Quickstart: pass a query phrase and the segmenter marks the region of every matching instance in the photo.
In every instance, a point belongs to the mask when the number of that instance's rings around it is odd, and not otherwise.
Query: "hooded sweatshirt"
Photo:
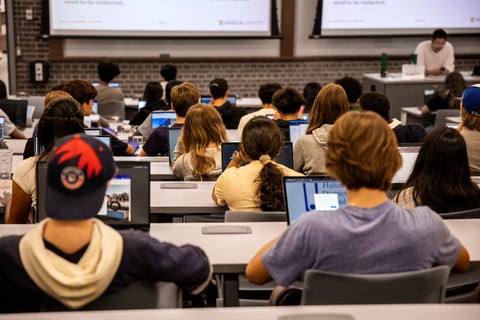
[[[306,134],[298,139],[294,146],[294,170],[307,175],[322,174],[326,173],[325,163],[327,148],[327,142],[330,130],[334,126],[330,124],[325,124],[320,127],[312,131],[312,134]]]

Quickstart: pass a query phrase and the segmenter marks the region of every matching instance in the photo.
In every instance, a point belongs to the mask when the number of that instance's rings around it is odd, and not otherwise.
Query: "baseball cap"
[[[480,116],[480,84],[476,84],[469,87],[465,90],[463,91],[462,96],[462,103],[463,109],[464,109],[469,113],[476,116]]]
[[[81,133],[77,133],[63,138],[57,141],[49,156],[47,168],[47,180],[45,209],[48,216],[55,219],[68,220],[82,220],[95,217],[103,204],[108,181],[112,178],[115,172],[115,163],[110,149],[102,142],[94,137]]]

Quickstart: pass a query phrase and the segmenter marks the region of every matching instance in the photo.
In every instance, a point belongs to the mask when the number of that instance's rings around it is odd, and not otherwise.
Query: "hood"
[[[324,146],[326,147],[329,134],[330,130],[334,126],[330,124],[325,124],[320,127],[312,131],[312,135],[314,139],[319,145]]]

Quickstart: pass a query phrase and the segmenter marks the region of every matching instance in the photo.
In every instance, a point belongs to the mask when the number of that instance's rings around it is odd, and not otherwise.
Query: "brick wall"
[[[265,82],[274,81],[301,89],[307,82],[316,81],[324,84],[330,82],[347,74],[360,79],[363,73],[370,72],[379,72],[380,66],[379,59],[364,58],[343,60],[329,59],[325,58],[313,59],[309,58],[300,61],[276,62],[223,62],[175,62],[179,70],[178,79],[187,80],[197,85],[202,93],[207,93],[208,82],[215,77],[223,77],[227,79],[231,88],[231,93],[246,97],[255,97],[259,86]],[[86,62],[82,61],[52,62],[50,72],[50,81],[46,84],[31,84],[28,66],[30,60],[49,60],[49,41],[38,37],[40,28],[41,6],[41,0],[14,0],[13,4],[14,14],[15,41],[19,40],[21,55],[17,57],[17,84],[18,92],[24,92],[30,95],[40,95],[44,94],[57,84],[74,79],[97,80],[96,65],[98,61]],[[126,96],[141,96],[146,82],[160,79],[159,70],[166,61],[123,61],[116,59],[121,69],[121,75],[116,79],[121,85]],[[456,65],[459,70],[472,70],[474,65],[480,65],[480,57],[476,58],[457,58]],[[389,59],[388,68],[389,72],[400,72],[402,63],[408,63],[406,58]],[[33,9],[34,20],[30,21],[25,20],[25,9]]]

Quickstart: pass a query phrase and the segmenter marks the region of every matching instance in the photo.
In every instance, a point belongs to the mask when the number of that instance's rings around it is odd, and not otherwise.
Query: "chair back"
[[[301,304],[306,305],[349,304],[383,304],[442,303],[444,302],[448,276],[450,269],[448,266],[439,266],[433,268],[408,272],[380,274],[345,274],[315,270],[307,270],[305,274],[304,285]]]
[[[104,294],[94,301],[82,307],[78,310],[115,310],[138,309],[176,308],[182,307],[182,293],[175,283],[167,282],[153,282],[144,280],[132,284],[116,292],[112,293]],[[66,306],[51,297],[47,297],[42,304],[42,311],[68,311],[73,310]]]
[[[263,222],[282,221],[286,221],[286,213],[281,211],[269,212],[247,211],[241,211],[229,210],[225,212],[225,222]]]
[[[98,107],[98,114],[107,119],[110,119],[115,116],[120,118],[118,119],[123,120],[125,119],[125,106],[123,102],[113,102],[109,103],[101,104],[99,102]]]
[[[447,123],[452,122],[445,119],[448,117],[453,117],[460,116],[460,110],[456,109],[440,109],[436,111],[436,113],[434,127],[435,128],[442,127],[447,125]]]
[[[480,217],[480,208],[476,208],[474,209],[466,210],[453,212],[445,213],[439,213],[439,214],[442,218],[443,219],[479,219]]]

